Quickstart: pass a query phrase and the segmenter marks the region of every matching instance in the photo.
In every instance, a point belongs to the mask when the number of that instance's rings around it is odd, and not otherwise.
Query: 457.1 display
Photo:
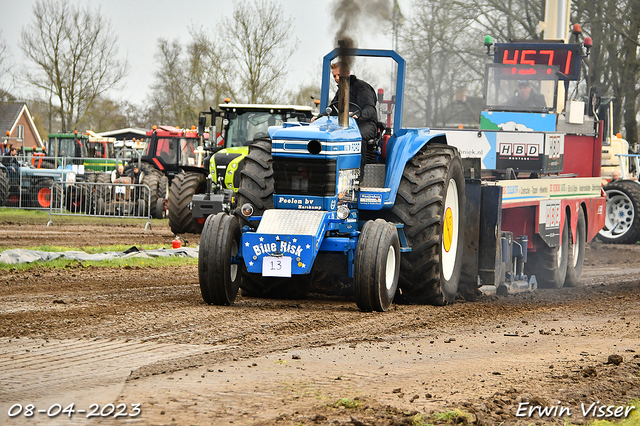
[[[57,403],[53,404],[46,409],[37,409],[34,404],[29,404],[23,407],[20,403],[15,403],[8,411],[8,417],[15,417],[22,414],[26,417],[32,417],[38,414],[43,414],[52,418],[61,415],[66,415],[70,418],[74,415],[84,415],[88,418],[93,417],[108,417],[113,416],[113,418],[122,417],[135,417],[141,414],[140,404],[131,404],[131,411],[128,413],[128,405],[123,403],[116,405],[110,403],[100,407],[100,404],[91,404],[87,410],[83,409],[75,409],[75,403],[72,403],[64,409],[61,404]]]

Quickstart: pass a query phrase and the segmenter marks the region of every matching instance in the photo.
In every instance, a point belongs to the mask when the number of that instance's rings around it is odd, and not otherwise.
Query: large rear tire
[[[202,219],[197,219],[193,217],[190,207],[192,198],[194,194],[200,194],[206,192],[206,177],[203,173],[185,172],[183,171],[174,177],[171,184],[168,202],[169,218],[169,224],[171,229],[174,234],[189,233],[201,233],[205,221]]]
[[[240,249],[241,229],[237,218],[223,212],[207,217],[202,233],[199,251],[198,270],[201,293],[205,303],[216,305],[230,305],[235,301],[239,289],[240,277],[240,265],[235,260]]]
[[[381,219],[373,221],[367,221],[362,229],[355,252],[353,285],[356,302],[359,309],[365,312],[377,311],[382,312],[387,311],[392,303],[397,289],[400,264],[400,249],[397,231],[394,225]]]
[[[158,187],[159,179],[158,175],[154,173],[145,174],[141,183],[149,187],[149,199],[146,198],[146,194],[144,191],[140,192],[143,196],[145,204],[149,201],[151,209],[151,217],[155,217],[155,208],[157,203],[158,197]]]
[[[411,303],[440,305],[453,302],[458,290],[461,272],[464,235],[465,185],[462,162],[456,148],[444,145],[426,145],[406,164],[398,190],[397,198],[388,218],[390,222],[404,223],[405,234],[412,251],[402,255],[399,282],[399,290],[396,294],[396,301],[403,303]]]
[[[567,267],[569,256],[569,225],[566,217],[561,238],[561,245],[556,247],[550,247],[542,241],[537,251],[528,254],[528,261],[525,265],[525,270],[528,275],[535,275],[539,288],[554,288],[559,289],[564,285],[567,274]]]
[[[573,238],[569,240],[567,271],[565,281],[565,286],[572,287],[578,285],[582,271],[585,254],[586,238],[586,223],[584,211],[580,208],[579,210],[576,231],[576,235],[572,235]]]
[[[260,216],[265,210],[273,208],[274,181],[271,151],[271,140],[267,138],[261,138],[254,141],[249,147],[248,153],[244,160],[244,167],[241,172],[240,183],[237,194],[237,206],[240,207],[246,203],[250,203],[254,208],[254,216]]]
[[[635,244],[640,238],[640,186],[638,182],[626,180],[618,180],[603,186],[607,197],[606,207],[605,226],[598,234],[598,239],[606,243],[629,244]]]

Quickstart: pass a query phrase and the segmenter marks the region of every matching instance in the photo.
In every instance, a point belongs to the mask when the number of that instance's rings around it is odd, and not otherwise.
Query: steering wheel
[[[356,111],[348,113],[350,114],[348,115],[352,117],[356,114],[358,118],[361,118],[363,114],[362,110],[358,105],[353,102],[349,102],[349,106],[351,107],[351,106],[355,107]],[[330,108],[338,114],[339,114],[338,105],[339,101],[335,101],[330,104],[329,104],[328,108]]]

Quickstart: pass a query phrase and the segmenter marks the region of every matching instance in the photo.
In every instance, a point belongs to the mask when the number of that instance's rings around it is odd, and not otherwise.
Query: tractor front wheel
[[[400,249],[397,231],[394,225],[381,219],[366,222],[362,229],[356,250],[354,262],[354,275],[353,282],[355,299],[358,307],[361,311],[367,312],[374,311],[383,312],[388,310],[394,298],[397,289],[400,265]]]
[[[240,249],[241,230],[237,217],[222,212],[215,215],[210,215],[206,220],[202,233],[199,251],[198,270],[201,293],[205,303],[215,305],[229,305],[234,302],[238,293],[240,281],[240,266],[237,256]]]

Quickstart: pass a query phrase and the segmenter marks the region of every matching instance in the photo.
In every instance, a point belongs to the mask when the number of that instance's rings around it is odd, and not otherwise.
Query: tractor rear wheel
[[[238,219],[234,216],[222,212],[215,215],[210,215],[206,220],[202,233],[199,251],[198,268],[199,282],[202,296],[205,303],[215,305],[229,305],[234,302],[238,294],[240,279],[240,265],[236,259],[240,249],[241,231]]]
[[[152,211],[150,212],[153,217],[155,217],[155,207],[158,197],[158,182],[159,178],[157,174],[153,173],[145,174],[141,183],[148,186],[149,190],[148,194],[149,198],[146,197],[147,195],[146,191],[141,191],[140,193],[144,199],[145,203],[149,201]]]
[[[400,264],[400,249],[397,231],[394,225],[381,219],[373,221],[367,221],[362,229],[355,254],[353,283],[356,302],[358,307],[361,311],[368,312],[374,311],[383,312],[388,310],[394,298],[397,289]]]
[[[603,229],[598,232],[598,239],[606,243],[629,244],[635,244],[640,238],[640,186],[636,181],[622,180],[618,180],[605,185],[603,189],[607,195],[605,225]]]
[[[58,196],[54,201],[51,188],[53,184],[53,179],[47,178],[45,179],[40,179],[35,182],[35,188],[33,193],[31,194],[32,198],[30,205],[34,207],[41,208],[50,208],[52,202],[55,202],[54,208],[59,207],[58,205],[62,205],[61,201]],[[60,187],[56,186],[58,188]]]
[[[573,235],[573,239],[569,241],[567,272],[565,280],[565,286],[572,287],[578,285],[580,276],[581,276],[585,254],[586,238],[586,223],[584,211],[580,207],[579,211],[576,231],[576,235]]]
[[[569,225],[566,219],[564,225],[562,232],[560,245],[556,247],[550,247],[542,241],[537,251],[528,253],[528,260],[525,266],[526,275],[535,275],[539,288],[554,288],[559,289],[564,285],[567,274],[567,267],[569,256]]]
[[[8,178],[4,171],[0,169],[0,206],[2,206],[6,205],[7,200],[9,193],[9,185]]]
[[[171,184],[168,202],[169,218],[169,223],[171,230],[174,234],[189,233],[201,233],[205,220],[200,218],[197,219],[192,216],[192,212],[190,208],[192,198],[194,194],[200,194],[206,192],[206,177],[204,173],[186,172],[183,171],[174,177]]]
[[[167,211],[166,207],[166,203],[168,196],[167,190],[168,184],[168,179],[166,175],[162,175],[158,181],[158,187],[157,198],[154,211],[153,209],[153,217],[157,219],[162,219],[166,217]]]
[[[240,183],[237,194],[237,206],[240,207],[246,203],[250,203],[254,208],[254,216],[260,216],[265,210],[273,208],[273,204],[274,182],[271,151],[271,140],[268,138],[261,138],[255,140],[249,147],[248,153],[244,160],[244,167],[241,172]]]
[[[399,290],[396,294],[396,302],[441,305],[453,302],[457,293],[461,272],[464,235],[465,185],[462,162],[456,148],[444,145],[435,144],[425,146],[406,164],[398,190],[396,201],[388,217],[388,221],[403,223],[408,243],[412,250],[402,255],[399,282]]]

